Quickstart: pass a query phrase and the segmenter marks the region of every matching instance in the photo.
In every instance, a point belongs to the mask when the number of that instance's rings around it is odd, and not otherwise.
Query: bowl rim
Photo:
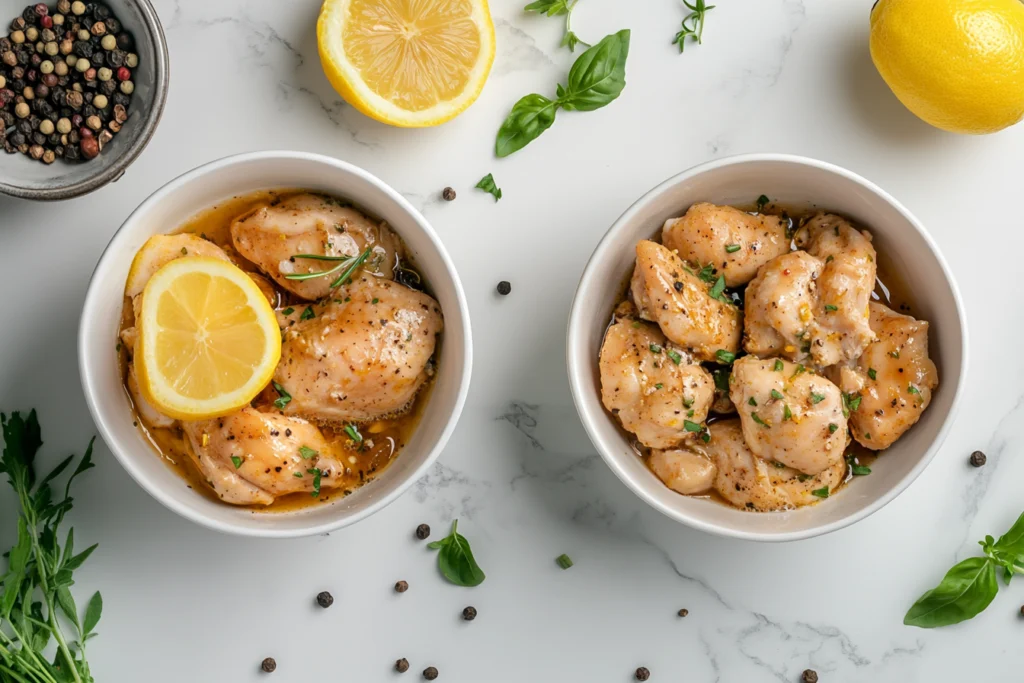
[[[169,90],[169,53],[166,37],[158,15],[150,0],[129,0],[138,6],[147,38],[153,46],[156,59],[154,67],[154,97],[148,112],[142,123],[142,129],[138,139],[119,156],[113,159],[110,165],[103,171],[73,183],[55,187],[33,188],[0,181],[0,193],[14,197],[32,200],[53,201],[69,199],[90,193],[111,182],[118,180],[148,145],[163,114]]]
[[[861,521],[886,506],[906,489],[931,463],[945,440],[959,410],[966,382],[969,354],[967,319],[959,287],[941,251],[921,222],[901,203],[879,186],[860,175],[834,164],[805,156],[775,153],[749,153],[729,156],[699,164],[672,176],[641,196],[610,227],[598,243],[584,268],[573,297],[567,325],[566,362],[573,401],[587,435],[607,465],[624,484],[646,503],[669,518],[700,531],[723,537],[762,542],[788,542],[824,535]],[[940,267],[953,295],[961,334],[960,371],[949,411],[936,436],[919,462],[884,494],[860,510],[830,523],[804,530],[773,534],[731,529],[683,513],[650,497],[639,482],[634,481],[620,464],[616,455],[599,440],[590,424],[597,418],[589,413],[584,403],[584,395],[593,390],[583,383],[582,363],[591,362],[581,352],[580,332],[588,321],[583,319],[582,292],[597,275],[598,268],[607,258],[614,236],[626,227],[645,206],[666,191],[691,178],[724,167],[747,164],[754,162],[780,162],[809,167],[850,180],[877,196],[901,214],[924,240]],[[607,417],[602,407],[601,415]]]
[[[358,522],[385,508],[406,492],[438,458],[455,430],[468,396],[473,360],[471,325],[468,303],[459,275],[443,243],[429,222],[407,199],[375,175],[348,162],[322,154],[284,150],[268,150],[229,155],[203,164],[175,177],[150,194],[125,220],[111,238],[92,272],[79,321],[78,338],[78,362],[81,384],[88,409],[103,441],[122,467],[141,488],[169,510],[205,528],[238,536],[269,538],[305,537],[330,532]],[[106,415],[111,398],[101,395],[97,388],[98,380],[86,355],[87,339],[93,333],[95,310],[104,294],[97,285],[97,274],[108,268],[120,257],[121,245],[144,219],[152,207],[174,192],[212,172],[248,162],[286,159],[329,165],[351,174],[375,186],[414,220],[436,249],[452,283],[463,325],[464,361],[461,366],[455,402],[446,424],[421,465],[409,474],[395,489],[356,512],[342,518],[293,529],[260,528],[210,519],[200,512],[175,500],[145,474],[126,453],[130,448],[118,440],[107,423]]]

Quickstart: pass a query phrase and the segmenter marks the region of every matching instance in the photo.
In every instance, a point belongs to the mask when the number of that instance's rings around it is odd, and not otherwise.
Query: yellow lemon
[[[876,67],[897,98],[918,117],[939,128],[953,132],[975,134],[991,133],[1017,123],[1024,115],[1024,5],[1018,0],[879,0],[871,12],[870,51]]]
[[[379,121],[401,127],[426,127],[440,124],[455,117],[474,102],[482,90],[494,59],[495,37],[487,0],[324,0],[317,24],[318,48],[325,74],[342,97],[357,110]]]
[[[281,338],[274,312],[259,288],[251,278],[230,262],[205,256],[188,256],[171,261],[156,271],[145,286],[137,321],[139,337],[134,358],[142,395],[161,412],[176,419],[195,420],[227,414],[247,405],[270,381],[280,358]]]
[[[136,254],[130,267],[125,289],[125,295],[133,299],[142,293],[146,285],[156,271],[171,261],[187,256],[208,256],[227,261],[228,257],[221,248],[209,241],[191,233],[153,235]]]

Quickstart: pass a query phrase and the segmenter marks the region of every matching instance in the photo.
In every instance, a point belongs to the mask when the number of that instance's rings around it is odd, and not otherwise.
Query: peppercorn
[[[497,286],[497,291],[500,295],[505,296],[511,293],[511,284],[507,281],[500,281]]]
[[[26,143],[26,136],[20,132],[16,132],[11,135],[9,139],[12,144],[16,146],[20,146]]]
[[[62,55],[72,56],[73,46],[73,42],[70,38],[66,38],[59,42],[59,50]]]
[[[438,669],[432,666],[430,666],[422,671],[423,678],[427,680],[435,680],[438,676]]]
[[[134,90],[134,83],[130,80],[121,82],[119,87],[120,91],[126,95],[131,95]]]
[[[131,78],[131,72],[129,68],[122,66],[117,69],[116,75],[119,81],[129,81]]]
[[[106,60],[108,65],[113,69],[121,67],[125,65],[127,53],[120,49],[116,49],[106,53]]]
[[[111,98],[115,104],[119,104],[127,108],[130,103],[130,98],[126,95],[120,92],[115,92]]]
[[[471,621],[475,619],[477,615],[477,611],[475,607],[468,606],[462,611],[462,616],[465,621]]]
[[[64,24],[65,18],[62,14],[56,14],[52,16],[52,25],[57,26],[61,26]]]
[[[92,104],[96,109],[101,110],[106,108],[108,104],[108,98],[104,95],[98,94],[94,96]]]
[[[104,50],[109,51],[116,49],[117,43],[116,36],[109,34],[103,36],[101,40],[101,46]]]
[[[679,610],[677,614],[678,614],[679,617],[684,617],[688,616],[688,609],[683,608]]]
[[[984,466],[987,462],[987,457],[982,451],[978,450],[972,453],[969,461],[971,465],[977,468]]]
[[[39,37],[39,31],[35,26],[30,26],[23,31],[27,42],[32,42],[36,41]]]
[[[105,129],[100,131],[97,137],[98,144],[101,151],[106,144],[110,142],[113,138],[113,133]]]
[[[18,61],[17,56],[13,51],[8,50],[3,53],[0,57],[5,65],[9,67],[13,67],[17,65]]]
[[[42,83],[49,89],[54,88],[58,83],[58,78],[56,74],[51,73],[43,75],[41,78]]]
[[[267,657],[262,661],[261,666],[262,671],[268,673],[272,673],[276,670],[277,666],[275,659],[271,657]],[[74,4],[82,4],[77,2]]]
[[[100,37],[105,35],[107,31],[107,27],[103,21],[98,21],[93,23],[89,30],[92,35],[95,36]]]
[[[802,683],[818,683],[818,674],[813,670],[808,669],[803,672],[801,679]]]
[[[35,11],[34,6],[26,6],[22,12],[22,17],[27,24],[31,25],[38,20],[38,16]]]
[[[77,72],[83,73],[92,68],[90,61],[86,58],[77,58],[75,62],[74,66]]]
[[[415,533],[416,537],[421,540],[428,538],[430,534],[430,526],[424,523],[417,526]],[[115,106],[115,119],[118,119],[118,111]]]
[[[70,161],[77,161],[81,157],[79,145],[75,144],[70,144],[66,146],[64,158]],[[69,142],[70,140],[70,134],[69,136]]]
[[[403,593],[407,591],[409,587],[408,581],[400,580],[394,585],[394,590],[399,593]]]
[[[39,161],[42,157],[44,152],[44,148],[39,144],[34,144],[29,148],[29,153],[32,158]]]
[[[82,156],[87,159],[95,158],[99,153],[99,146],[98,142],[95,138],[90,136],[91,137],[83,137],[81,141],[81,148]]]
[[[70,132],[72,127],[71,122],[68,118],[62,117],[57,121],[56,126],[57,131],[62,134],[66,134]]]
[[[123,32],[117,35],[117,43],[119,48],[123,50],[129,50],[134,46],[134,42],[132,37],[128,32]]]
[[[442,193],[442,198],[447,201],[452,201],[456,198],[456,194],[455,190],[451,187],[445,187]]]
[[[71,10],[71,0],[58,0],[56,4],[56,8],[59,13],[64,14],[68,14]]]
[[[400,673],[406,673],[411,666],[406,658],[399,658],[395,663],[395,670]]]
[[[24,31],[20,30],[16,30],[11,33],[10,39],[17,45],[24,44],[26,37]]]
[[[18,16],[12,21],[10,26],[12,31],[20,31],[25,29],[27,25],[25,20],[22,16]]]
[[[91,58],[94,50],[92,43],[87,40],[76,40],[73,45],[73,52],[78,57],[87,59]]]
[[[45,135],[49,135],[53,133],[55,129],[54,123],[48,120],[44,120],[40,122],[39,128],[39,132]]]
[[[71,3],[70,10],[72,14],[79,16],[85,13],[86,9],[85,4],[79,0],[75,0]]]
[[[94,53],[90,59],[90,64],[95,68],[99,68],[105,64],[105,53],[99,51]]]
[[[27,117],[30,113],[30,108],[28,104],[24,102],[16,104],[15,111],[15,115],[23,119]]]
[[[43,163],[48,164],[52,164],[56,158],[56,153],[52,150],[46,150],[43,152],[42,159]]]
[[[317,594],[316,599],[317,604],[322,608],[326,609],[332,606],[334,601],[333,596],[328,591],[323,591]]]
[[[650,677],[650,671],[645,667],[642,666],[637,668],[635,672],[635,676],[636,680],[641,681],[647,681]]]
[[[48,16],[40,17],[40,25],[46,29],[52,29],[54,22],[52,17]]]

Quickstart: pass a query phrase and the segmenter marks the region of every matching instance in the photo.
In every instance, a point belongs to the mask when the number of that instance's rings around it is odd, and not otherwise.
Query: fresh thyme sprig
[[[337,272],[345,269],[337,279],[330,284],[330,288],[334,289],[346,283],[351,277],[357,268],[364,263],[372,251],[372,247],[367,247],[359,256],[331,256],[312,254],[297,254],[292,258],[296,258],[325,261],[340,262],[336,266],[324,271],[285,275],[285,279],[302,281],[332,275]]]
[[[592,46],[581,39],[571,30],[571,19],[572,13],[579,0],[537,0],[525,6],[524,11],[531,11],[544,14],[548,16],[565,15],[565,32],[561,45],[569,48],[573,53],[576,46],[581,44],[588,48]]]
[[[704,0],[695,0],[692,6],[687,0],[683,0],[683,4],[690,10],[690,14],[682,20],[682,29],[675,36],[673,43],[679,46],[680,54],[684,51],[686,37],[690,37],[698,44],[702,44],[702,35],[704,27],[706,13],[715,8],[715,5],[707,6]]]

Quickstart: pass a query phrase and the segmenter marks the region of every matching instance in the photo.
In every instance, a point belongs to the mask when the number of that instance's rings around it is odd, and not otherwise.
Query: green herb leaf
[[[790,408],[787,404],[783,404],[783,421],[787,421],[792,419],[792,413]]]
[[[655,385],[655,389],[659,390],[663,388],[663,384],[661,383],[656,383]]]
[[[972,618],[981,612],[992,602],[998,591],[994,562],[989,557],[971,557],[959,563],[949,570],[938,585],[921,596],[909,610],[904,619],[904,625],[931,628],[955,624]]]
[[[714,299],[724,300],[723,295],[725,288],[725,280],[724,275],[720,275],[713,286],[709,291],[709,296]]]
[[[274,406],[280,410],[282,410],[291,402],[292,398],[289,392],[286,391],[282,385],[275,381],[272,381],[272,386],[279,395],[279,397],[273,402]]]
[[[726,364],[732,364],[737,356],[733,353],[725,350],[720,349],[715,352],[715,355],[719,362]]]
[[[825,395],[812,392],[810,394],[811,404],[817,404],[825,399]]]
[[[703,430],[703,425],[693,422],[689,420],[684,420],[684,427],[687,432],[699,432]]]
[[[304,474],[301,472],[295,471],[297,472],[293,472],[293,477],[298,478],[303,478]]]
[[[1017,520],[1011,528],[996,541],[994,545],[996,550],[1007,553],[1011,553],[1020,557],[1024,557],[1024,513]]]
[[[717,391],[725,393],[729,393],[729,383],[731,374],[729,368],[715,368],[712,372],[714,383]]]
[[[568,555],[563,553],[556,558],[556,562],[560,568],[564,570],[568,569],[573,566],[574,563]]]
[[[709,264],[701,268],[697,275],[698,278],[707,283],[713,283],[716,279],[715,274],[716,270],[712,264]]]
[[[751,417],[754,422],[764,427],[769,428],[767,427],[771,427],[759,417],[756,412],[752,412]]]
[[[692,11],[682,22],[682,28],[675,36],[672,42],[679,47],[680,53],[684,52],[686,38],[690,38],[698,44],[702,44],[702,36],[705,20],[705,14],[716,6],[706,6],[705,0],[696,0],[692,6],[687,0],[683,0],[684,5]]]
[[[757,198],[756,203],[758,212],[761,212],[770,201],[770,200],[766,195],[762,194]]]
[[[495,154],[499,157],[506,157],[524,147],[538,137],[554,123],[557,110],[561,104],[538,94],[529,94],[517,101],[503,123],[498,132],[495,145]],[[495,197],[500,198],[500,189]]]
[[[486,576],[476,562],[467,539],[457,532],[457,520],[453,520],[451,532],[446,538],[428,544],[428,548],[439,550],[438,561],[438,567],[442,575],[450,582],[456,585],[470,587],[477,586],[485,580]]]
[[[869,467],[857,464],[851,464],[851,470],[852,474],[856,476],[865,476],[871,474],[872,471]]]
[[[758,405],[754,397],[750,397],[748,400],[748,404],[755,407]]]
[[[300,321],[309,320],[315,318],[315,313],[312,306],[307,306],[303,311],[300,317]]]
[[[560,90],[559,101],[563,109],[581,111],[592,111],[605,106],[615,100],[621,93],[625,86],[625,67],[629,49],[630,31],[626,29],[607,36],[594,46],[583,52],[570,69],[566,87]]]
[[[655,354],[660,354],[664,348],[660,345],[651,343],[649,346],[649,350]]]
[[[771,398],[775,399],[776,400],[781,400],[785,397],[782,393],[775,389],[772,389],[770,393]]]
[[[824,307],[826,311],[831,312],[833,312],[838,311],[838,307],[834,305],[830,304],[826,304]]]
[[[310,468],[306,470],[306,472],[313,475],[313,488],[311,492],[311,497],[319,497],[321,490],[321,482],[322,474],[320,469],[316,468]]]
[[[524,11],[531,12],[535,12],[549,16],[567,14],[569,10],[566,0],[537,0],[530,3],[524,7]]]
[[[299,447],[299,453],[303,460],[310,459],[318,455],[317,451],[307,446],[303,445]]]
[[[103,604],[102,597],[99,591],[93,594],[88,604],[82,626],[83,631],[87,637],[92,634],[101,617]]]
[[[919,395],[920,391],[912,384],[908,384],[908,392],[911,394]]]
[[[830,492],[828,485],[819,489],[813,490],[812,489],[811,494],[817,497],[822,498],[829,498]]]
[[[489,173],[477,183],[475,187],[491,194],[494,198],[496,202],[502,198],[502,190],[496,186],[493,175]]]
[[[838,425],[834,423],[830,423],[828,426],[829,432],[831,434],[838,430]]]
[[[282,315],[288,316],[294,313],[294,307],[289,306],[281,311]]]
[[[243,457],[235,456],[231,456],[230,458],[236,470],[240,468],[244,463]]]
[[[774,363],[773,370],[777,372],[780,372],[784,370],[784,365],[782,361],[777,359],[776,359]]]
[[[877,374],[875,369],[873,368],[869,368],[867,372],[868,375],[871,380],[876,380]]]
[[[675,365],[680,365],[682,361],[682,355],[678,352],[672,349],[667,349],[666,354]]]
[[[725,250],[728,253],[734,253],[738,251],[742,248],[741,245],[735,244],[726,245]]]
[[[360,443],[364,440],[356,425],[349,424],[345,426],[344,430],[349,437],[356,443]]]

